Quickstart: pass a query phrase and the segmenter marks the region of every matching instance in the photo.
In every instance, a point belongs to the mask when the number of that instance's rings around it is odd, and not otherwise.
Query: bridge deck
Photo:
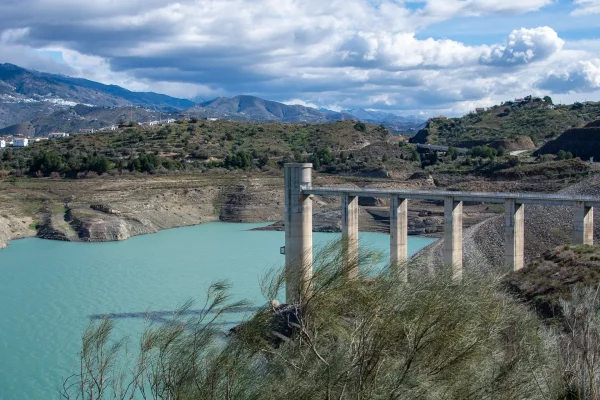
[[[536,204],[560,206],[572,206],[574,202],[584,202],[586,207],[600,207],[600,198],[587,196],[566,195],[556,194],[534,194],[512,193],[478,192],[442,191],[428,190],[406,190],[355,188],[333,187],[302,187],[302,193],[309,195],[338,196],[345,194],[352,196],[374,198],[388,198],[394,196],[407,199],[430,200],[434,200],[443,201],[446,197],[451,196],[457,201],[471,202],[494,203],[502,204],[507,199],[515,199],[517,204]]]

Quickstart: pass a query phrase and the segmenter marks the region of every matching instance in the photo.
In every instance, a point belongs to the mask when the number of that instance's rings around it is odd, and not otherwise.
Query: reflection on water
[[[226,314],[253,313],[259,311],[261,307],[234,307],[236,308],[209,310],[196,310],[174,311],[158,311],[136,312],[113,313],[105,314],[95,314],[88,316],[92,320],[98,320],[111,319],[115,320],[126,319],[140,319],[153,322],[162,323],[172,322],[175,317],[187,317],[194,316],[201,317],[206,315],[219,313]]]

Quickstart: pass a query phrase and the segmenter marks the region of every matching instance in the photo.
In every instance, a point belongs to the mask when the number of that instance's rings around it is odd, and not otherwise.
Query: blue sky
[[[402,114],[436,114],[459,115],[475,108],[530,94],[549,95],[564,102],[579,100],[600,100],[600,0],[428,0],[424,1],[382,0],[128,0],[97,0],[90,2],[71,0],[3,0],[0,4],[0,61],[48,72],[65,74],[123,86],[133,90],[150,90],[180,97],[213,97],[250,94],[273,100],[338,110],[356,108],[388,110]]]

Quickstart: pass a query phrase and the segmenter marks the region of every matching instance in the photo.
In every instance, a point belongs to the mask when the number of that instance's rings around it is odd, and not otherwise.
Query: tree
[[[515,167],[519,165],[520,163],[519,157],[515,156],[509,156],[508,159],[508,166],[511,167]]]
[[[293,157],[296,162],[302,162],[303,160],[302,152],[299,150],[297,149],[293,151]]]
[[[86,170],[95,172],[100,175],[109,171],[110,169],[110,161],[104,156],[92,156],[87,162],[85,166]]]
[[[563,150],[562,149],[558,151],[557,155],[559,160],[563,160],[566,159],[567,153]]]
[[[340,152],[340,156],[339,157],[340,163],[344,164],[346,163],[348,159],[344,152],[342,152],[344,151]]]
[[[488,146],[476,146],[469,150],[468,154],[474,157],[477,157],[493,159],[498,155],[498,151],[495,149]]]
[[[544,100],[545,103],[552,105],[553,103],[553,101],[551,97],[549,96],[544,96],[543,100]]]
[[[457,149],[451,146],[448,149],[448,155],[453,161],[457,159],[459,154]]]
[[[366,125],[364,123],[360,122],[359,122],[354,125],[354,129],[358,130],[356,131],[365,132],[366,130]]]
[[[503,157],[506,153],[506,149],[504,147],[500,146],[497,150],[497,153],[498,157]]]
[[[51,151],[42,150],[35,155],[31,161],[30,169],[30,173],[34,174],[39,171],[45,176],[49,176],[51,172],[61,172],[63,169],[64,160],[62,157]]]

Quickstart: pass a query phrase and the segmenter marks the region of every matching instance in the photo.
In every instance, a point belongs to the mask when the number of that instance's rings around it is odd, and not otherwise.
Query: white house
[[[151,121],[147,124],[150,126],[156,126],[160,124],[160,122],[158,121]]]
[[[4,140],[0,140],[0,148],[5,148],[6,146],[6,141]]]
[[[167,122],[169,124],[171,124],[175,122],[175,119],[168,119]]]
[[[69,136],[69,134],[64,132],[53,132],[48,134],[48,138],[51,139],[64,138]]]
[[[25,138],[15,138],[13,141],[13,147],[27,147],[29,144],[29,139]]]
[[[95,129],[91,128],[83,128],[79,129],[79,132],[82,133],[94,133],[95,131]]]

